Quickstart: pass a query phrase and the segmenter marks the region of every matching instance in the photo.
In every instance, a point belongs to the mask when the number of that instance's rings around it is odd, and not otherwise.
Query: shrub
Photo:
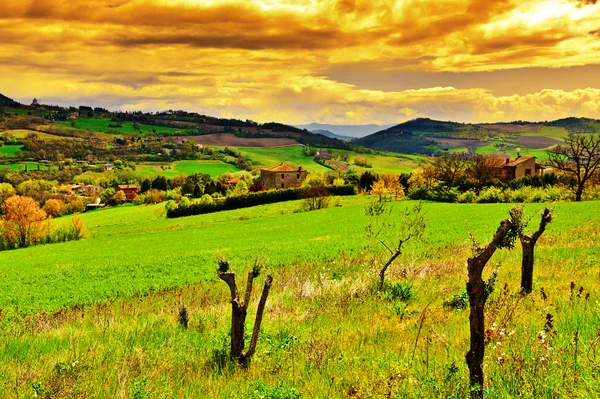
[[[498,188],[494,187],[490,187],[481,191],[479,196],[476,201],[478,203],[498,203],[503,202],[502,195],[502,190]]]
[[[48,215],[52,217],[56,217],[60,215],[61,214],[61,210],[64,205],[64,202],[58,199],[49,199],[45,204],[43,209]]]
[[[473,203],[475,202],[477,198],[477,194],[473,191],[469,190],[465,192],[460,194],[457,198],[457,202],[462,203]]]
[[[446,307],[453,309],[465,309],[468,305],[469,303],[468,296],[467,292],[465,290],[453,295],[451,298],[443,303],[443,306]]]
[[[412,288],[412,284],[407,283],[398,282],[395,284],[388,285],[384,291],[384,299],[391,301],[395,301],[400,300],[405,302],[409,300],[413,297]]]

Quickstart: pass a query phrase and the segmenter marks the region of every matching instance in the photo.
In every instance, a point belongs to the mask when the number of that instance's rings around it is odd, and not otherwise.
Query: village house
[[[118,185],[117,188],[118,191],[122,191],[124,192],[127,199],[128,200],[132,200],[137,196],[139,189],[140,188],[136,185],[127,184],[125,185]]]
[[[108,171],[113,170],[113,165],[108,163],[107,164],[103,164],[102,166],[104,171]]]
[[[83,195],[87,197],[96,197],[102,192],[102,188],[100,186],[94,185],[84,185],[80,190]]]
[[[520,156],[516,159],[506,158],[504,163],[495,167],[495,177],[504,182],[522,178],[522,177],[542,174],[544,169],[540,164],[536,163],[536,158],[533,156]]]
[[[261,180],[264,187],[268,189],[300,187],[302,183],[307,177],[307,171],[299,167],[295,167],[282,163],[281,165],[261,169]]]

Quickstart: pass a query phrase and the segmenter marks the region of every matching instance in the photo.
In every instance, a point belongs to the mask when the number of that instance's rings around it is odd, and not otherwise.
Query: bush
[[[409,300],[413,297],[412,288],[412,284],[408,283],[397,282],[397,283],[392,285],[388,285],[384,291],[384,297],[386,300],[393,301],[399,300],[405,302]]]
[[[463,290],[459,293],[455,294],[448,300],[443,303],[443,306],[446,307],[453,309],[465,309],[468,305],[469,304],[467,292]]]
[[[64,205],[64,202],[58,199],[49,199],[45,204],[43,209],[49,216],[54,217],[55,217],[59,216]]]
[[[502,190],[498,188],[494,187],[490,187],[481,191],[479,196],[476,201],[478,203],[498,203],[503,202],[502,195]]]
[[[473,191],[472,190],[468,190],[457,197],[457,202],[462,203],[473,203],[475,202],[477,198],[477,194]]]

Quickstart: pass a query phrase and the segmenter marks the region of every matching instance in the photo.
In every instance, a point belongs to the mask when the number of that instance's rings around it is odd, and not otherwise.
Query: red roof
[[[120,190],[131,189],[138,189],[138,186],[136,185],[132,185],[128,184],[126,185],[119,185],[116,187]]]
[[[522,163],[535,158],[534,156],[522,156],[515,159],[513,160],[504,165],[505,166],[511,167],[516,166]]]
[[[262,168],[261,170],[273,172],[297,172],[302,170],[302,167],[294,167],[288,164],[282,164],[280,165],[267,168]]]

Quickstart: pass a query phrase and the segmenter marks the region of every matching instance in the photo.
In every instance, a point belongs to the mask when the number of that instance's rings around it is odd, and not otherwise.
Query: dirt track
[[[220,134],[211,134],[199,136],[187,137],[187,139],[191,139],[204,146],[227,146],[244,147],[265,148],[286,147],[284,146],[301,145],[293,139],[287,138],[248,138],[238,137],[229,133],[222,133]]]

